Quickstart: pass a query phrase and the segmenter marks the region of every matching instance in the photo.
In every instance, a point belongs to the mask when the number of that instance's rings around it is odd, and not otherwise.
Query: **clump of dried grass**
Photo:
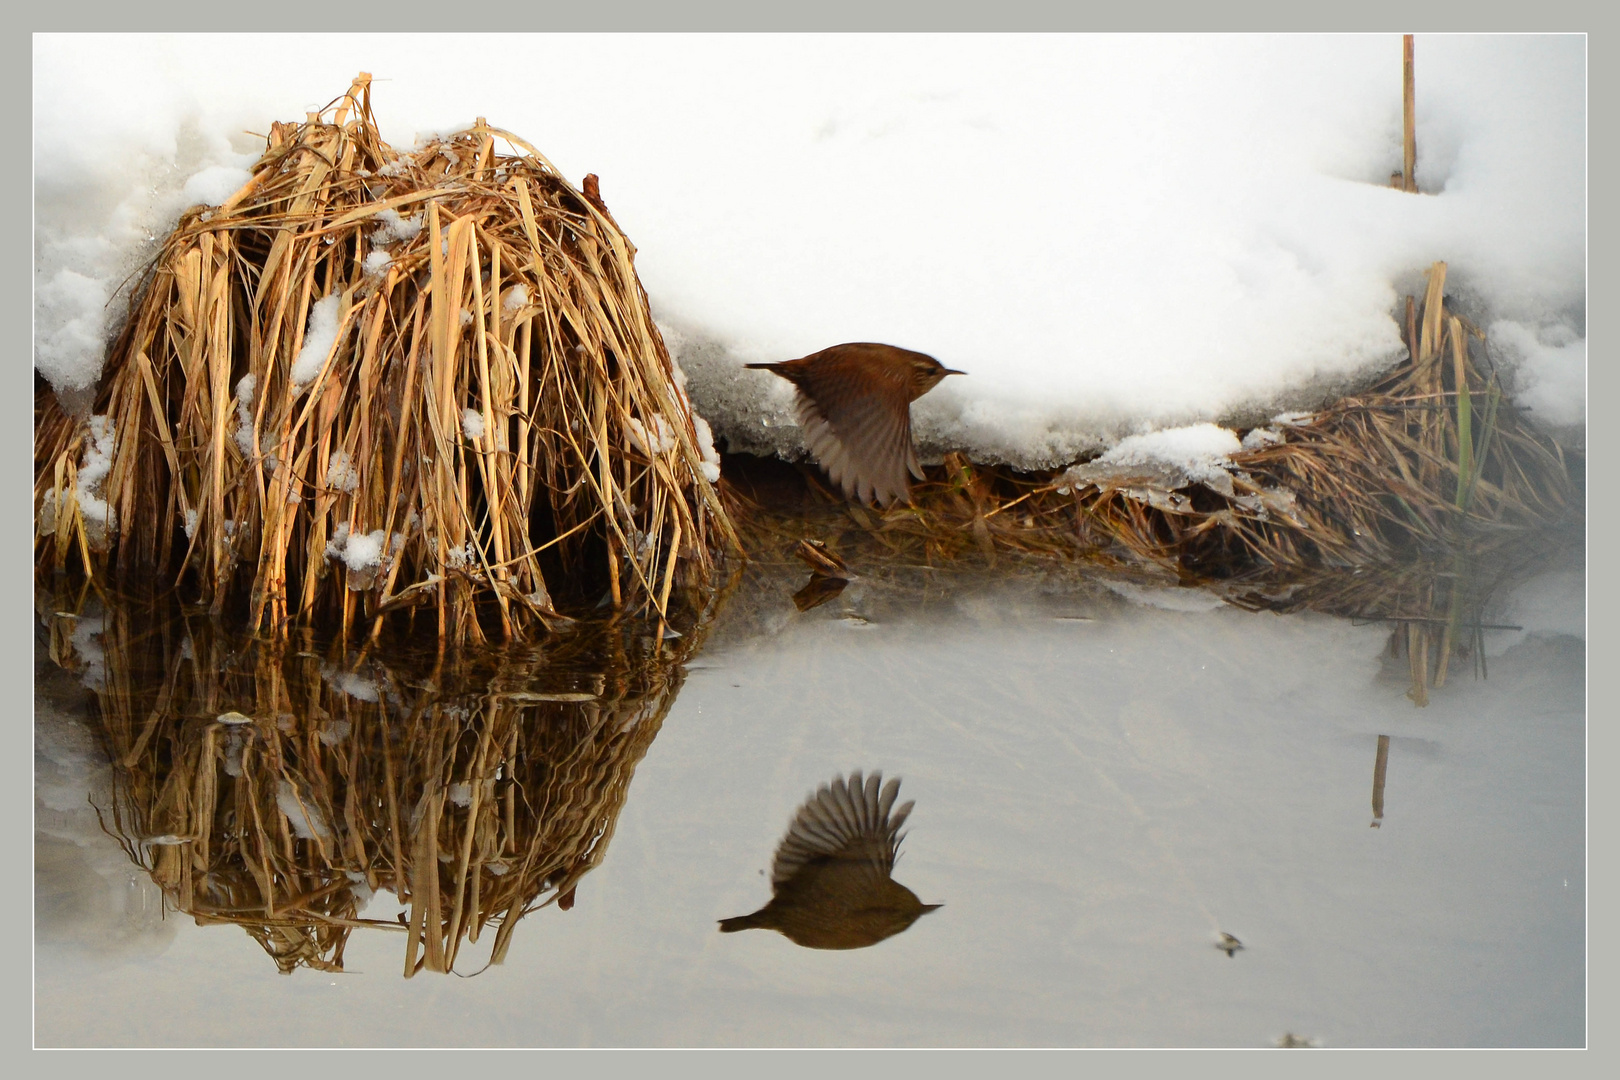
[[[87,674],[96,694],[95,732],[114,768],[113,803],[104,818],[109,831],[164,891],[167,904],[200,923],[241,925],[289,973],[300,966],[341,971],[345,944],[356,927],[404,933],[403,973],[454,970],[461,949],[493,931],[490,963],[503,961],[520,918],[553,902],[569,908],[578,882],[604,858],[637,764],[651,744],[682,683],[684,662],[699,649],[712,609],[665,638],[655,620],[618,617],[576,625],[540,648],[517,644],[456,655],[425,649],[416,661],[384,664],[335,643],[318,651],[306,629],[284,638],[229,633],[204,613],[120,601],[103,610],[93,674],[71,644],[81,597],[41,596],[40,611],[51,623],[53,659]],[[405,923],[364,917],[364,898],[390,889],[409,911]]]
[[[435,604],[442,637],[481,641],[477,604],[492,601],[504,633],[518,637],[555,620],[555,601],[611,596],[614,606],[665,614],[675,576],[707,577],[717,549],[736,541],[710,482],[690,409],[633,269],[634,251],[588,180],[581,193],[523,139],[484,123],[403,154],[380,140],[365,74],[331,107],[299,124],[274,124],[250,182],[221,206],[186,212],[141,283],[95,399],[99,428],[64,413],[48,392],[36,405],[36,567],[118,577],[179,574],[217,611],[245,589],[254,624],[281,630],[301,619],[348,625],[421,603]]]

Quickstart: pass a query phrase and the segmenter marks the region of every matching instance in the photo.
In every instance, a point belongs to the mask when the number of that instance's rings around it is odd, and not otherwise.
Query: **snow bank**
[[[699,411],[732,449],[798,450],[787,384],[740,363],[794,357],[843,341],[881,340],[927,352],[970,376],[946,382],[914,407],[924,454],[961,446],[982,459],[1051,465],[1135,433],[1306,408],[1402,355],[1393,311],[1433,260],[1448,260],[1454,301],[1480,325],[1509,328],[1496,352],[1548,422],[1582,422],[1585,366],[1585,39],[1579,36],[1417,36],[1418,197],[1386,187],[1401,158],[1399,36],[614,36],[615,78],[601,80],[591,38],[479,37],[143,38],[43,35],[35,36],[36,366],[61,387],[89,385],[109,326],[104,301],[187,200],[215,198],[255,146],[238,134],[321,107],[361,69],[374,73],[382,134],[400,148],[483,115],[532,141],[575,182],[595,171],[615,216],[638,245],[638,269]],[[244,51],[275,52],[275,65],[237,65]],[[547,69],[547,95],[532,94],[534,63]],[[419,224],[404,218],[379,222],[392,236]]]
[[[1539,328],[1508,320],[1498,320],[1489,326],[1488,335],[1498,359],[1517,375],[1514,388],[1516,402],[1532,411],[1539,422],[1550,427],[1584,427],[1586,420],[1585,386],[1587,355],[1586,341],[1569,326],[1557,323]]]

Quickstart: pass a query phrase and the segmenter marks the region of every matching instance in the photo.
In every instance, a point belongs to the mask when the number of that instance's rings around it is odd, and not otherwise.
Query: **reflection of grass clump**
[[[47,390],[36,405],[36,566],[130,575],[187,573],[217,612],[237,586],[249,595],[254,624],[281,628],[302,617],[343,623],[422,603],[436,604],[442,637],[481,640],[474,602],[486,599],[508,634],[551,622],[556,602],[612,596],[617,605],[665,611],[676,569],[706,577],[713,544],[731,535],[711,483],[718,476],[633,270],[634,251],[588,180],[582,193],[522,139],[483,123],[405,154],[380,141],[366,75],[328,110],[300,124],[274,124],[250,183],[219,207],[188,210],[148,269],[107,364],[88,423],[66,415]],[[497,139],[522,150],[515,156],[495,152]]]
[[[452,970],[463,940],[473,944],[493,928],[492,963],[505,958],[518,918],[555,900],[571,901],[575,884],[602,860],[636,765],[660,728],[703,629],[682,625],[686,635],[663,637],[656,622],[622,619],[577,625],[541,650],[523,646],[446,656],[429,652],[421,665],[387,665],[334,648],[322,656],[302,633],[291,640],[230,638],[203,615],[169,619],[122,604],[102,615],[98,683],[99,733],[116,775],[108,828],[163,889],[169,905],[203,923],[232,923],[244,927],[287,973],[299,966],[341,970],[345,943],[354,927],[373,927],[406,934],[404,972]],[[391,889],[410,912],[405,924],[363,918],[363,902],[379,889]],[[68,664],[73,619],[57,616],[52,649]]]

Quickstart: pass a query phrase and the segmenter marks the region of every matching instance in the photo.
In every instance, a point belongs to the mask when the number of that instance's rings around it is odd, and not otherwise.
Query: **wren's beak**
[[[930,913],[944,906],[943,904],[932,904],[930,905],[922,905],[922,914]]]
[[[943,375],[967,374],[967,372],[953,369],[945,368],[941,370]]]

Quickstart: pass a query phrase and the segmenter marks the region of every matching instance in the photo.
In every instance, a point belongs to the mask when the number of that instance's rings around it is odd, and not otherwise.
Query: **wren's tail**
[[[742,366],[748,369],[775,370],[781,365],[776,362],[761,362],[759,363],[748,363]]]
[[[760,919],[761,912],[756,912],[749,915],[728,918],[719,921],[719,930],[723,933],[732,933],[751,928],[759,928],[765,925]]]

